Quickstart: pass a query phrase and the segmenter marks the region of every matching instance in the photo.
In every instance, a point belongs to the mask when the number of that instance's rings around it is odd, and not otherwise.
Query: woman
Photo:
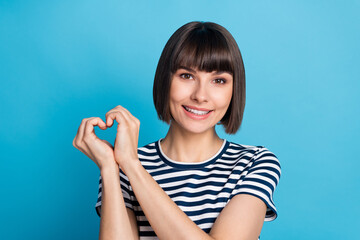
[[[242,120],[245,103],[245,76],[242,58],[238,46],[229,32],[220,25],[209,22],[190,22],[177,30],[168,41],[162,53],[156,71],[153,92],[154,102],[159,118],[170,125],[167,135],[161,139],[138,149],[139,121],[125,108],[119,105],[105,114],[106,123],[99,117],[88,118],[83,120],[72,145],[83,152],[97,164],[100,169],[99,197],[96,206],[97,214],[101,216],[100,227],[100,239],[258,239],[264,219],[268,221],[275,219],[277,215],[272,196],[280,176],[280,165],[275,155],[264,147],[238,144],[219,138],[215,130],[215,124],[223,124],[227,133],[234,134],[239,128]],[[114,121],[119,122],[114,147],[106,141],[98,139],[94,132],[95,125],[104,130],[113,125]]]

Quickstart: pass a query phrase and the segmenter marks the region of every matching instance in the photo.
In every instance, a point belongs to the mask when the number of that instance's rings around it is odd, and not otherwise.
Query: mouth
[[[199,116],[203,116],[208,114],[214,110],[203,109],[201,109],[195,108],[197,109],[191,108],[187,106],[182,105],[183,108],[188,112]]]

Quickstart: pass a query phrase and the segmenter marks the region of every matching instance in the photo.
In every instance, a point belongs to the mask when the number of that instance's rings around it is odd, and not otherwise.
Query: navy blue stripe
[[[149,237],[149,236],[152,237],[156,237],[156,236],[155,232],[144,231],[140,231],[139,236],[141,237],[142,236],[146,237],[144,236]]]
[[[181,192],[170,194],[168,195],[172,198],[179,197],[199,197],[207,194],[212,195],[216,195],[221,192],[220,191],[206,190],[202,190],[204,191],[192,192],[194,193],[186,192]]]
[[[262,188],[256,186],[245,184],[244,184],[240,186],[238,185],[237,184],[236,189],[243,189],[242,192],[243,194],[244,192],[243,190],[247,191],[245,190],[247,189],[252,189],[260,192],[264,194],[270,199],[271,199],[270,193]],[[252,194],[254,194],[253,192]]]
[[[206,180],[208,178],[213,177],[218,178],[225,177],[228,175],[215,174],[211,174],[208,176],[202,176],[193,174],[188,176],[184,176],[172,177],[167,179],[163,179],[155,180],[160,184],[164,184],[169,182],[173,182],[190,180]]]
[[[219,213],[221,212],[223,208],[221,207],[219,208],[205,208],[201,210],[193,211],[185,211],[186,215],[190,217],[191,216],[196,216],[201,215],[207,213]]]
[[[177,205],[186,207],[190,207],[202,205],[207,204],[215,204],[221,202],[227,202],[228,198],[218,198],[213,200],[211,199],[206,199],[198,201],[188,202],[178,200],[174,201]]]
[[[217,218],[204,218],[206,219],[195,220],[194,223],[196,223],[198,225],[208,223],[214,223],[216,219]]]
[[[149,153],[150,152],[146,152],[142,150],[138,149],[138,154],[140,154],[145,156],[154,157],[152,156],[157,156],[156,150],[154,153],[153,151]]]
[[[248,177],[243,181],[246,182],[255,182],[260,183],[268,187],[273,191],[274,191],[274,187],[273,186],[270,182],[260,179]],[[277,182],[275,181],[274,181],[275,183]]]
[[[220,187],[224,186],[227,182],[216,182],[212,181],[210,182],[205,182],[200,184],[188,183],[184,183],[176,186],[168,187],[162,187],[165,192],[166,190],[166,192],[178,189],[185,187],[186,187],[190,188],[195,189],[207,186],[207,187],[211,188],[212,186],[216,187]]]
[[[220,159],[224,160],[235,161],[236,159],[230,157],[226,157],[224,156]],[[242,159],[249,160],[249,161],[253,158],[249,156],[244,156],[240,158]]]
[[[280,172],[275,168],[274,167],[270,167],[266,166],[267,167],[262,166],[258,166],[260,167],[250,169],[248,173],[249,174],[256,172],[258,170],[262,170],[260,171],[267,170],[269,172],[274,172],[279,176],[280,176]],[[260,172],[259,174],[261,174]]]

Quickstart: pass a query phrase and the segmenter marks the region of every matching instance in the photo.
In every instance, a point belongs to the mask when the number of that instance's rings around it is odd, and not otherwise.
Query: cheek
[[[224,89],[224,91],[217,91],[216,94],[213,95],[213,100],[215,104],[216,104],[218,108],[227,108],[229,105],[231,101],[232,95],[232,88],[230,89]]]
[[[174,102],[180,101],[187,98],[191,93],[191,90],[187,87],[183,85],[185,84],[181,84],[176,80],[172,82],[170,89],[170,100]]]

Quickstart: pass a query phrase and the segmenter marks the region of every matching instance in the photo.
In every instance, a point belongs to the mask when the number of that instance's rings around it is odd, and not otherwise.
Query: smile
[[[195,120],[201,120],[205,119],[210,115],[213,110],[201,109],[197,109],[191,108],[187,106],[183,106],[183,108],[185,111],[186,115]]]
[[[207,114],[212,110],[207,111],[203,111],[190,108],[186,106],[182,106],[184,107],[186,111],[193,113],[197,115],[203,115]]]

